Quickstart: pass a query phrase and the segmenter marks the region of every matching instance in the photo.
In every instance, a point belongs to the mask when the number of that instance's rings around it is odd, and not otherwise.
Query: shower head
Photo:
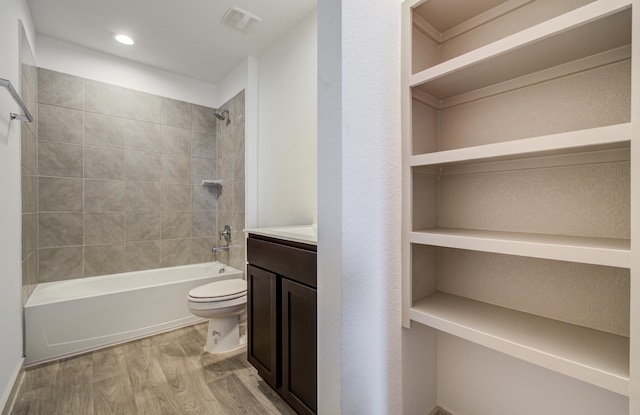
[[[215,111],[214,114],[218,120],[224,121],[229,115],[229,110],[226,110],[225,108],[225,110],[221,112],[218,110]],[[226,112],[226,117],[225,115]]]

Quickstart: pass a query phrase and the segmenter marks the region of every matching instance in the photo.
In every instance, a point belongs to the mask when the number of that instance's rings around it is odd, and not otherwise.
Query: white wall
[[[440,332],[438,336],[438,401],[441,406],[456,415],[486,415],[503,414],[536,415],[542,414],[553,415],[601,415],[628,414],[628,399],[625,397],[489,349]]]
[[[400,8],[398,2],[383,0],[322,0],[318,4],[319,64],[318,151],[319,212],[318,281],[319,342],[318,347],[320,414],[402,414],[400,354],[400,179]],[[339,363],[333,353],[340,351]]]
[[[14,382],[22,363],[22,322],[21,299],[22,279],[21,272],[21,181],[20,158],[21,123],[9,120],[9,112],[19,112],[19,109],[3,87],[0,91],[0,194],[3,198],[0,207],[0,282],[0,410],[4,407]],[[18,19],[22,20],[28,37],[32,46],[34,39],[33,26],[28,8],[25,0],[5,0],[2,4],[2,11],[0,15],[0,77],[10,80],[17,89],[20,85],[19,46],[18,44],[19,26]]]
[[[317,199],[317,34],[316,13],[312,12],[259,57],[258,68],[259,92],[259,120],[258,169],[259,201],[258,222],[260,226],[273,226],[307,224],[312,223]]]
[[[36,40],[38,66],[48,69],[127,88],[210,107],[215,107],[218,103],[218,94],[216,85],[204,82],[97,51],[39,34]]]

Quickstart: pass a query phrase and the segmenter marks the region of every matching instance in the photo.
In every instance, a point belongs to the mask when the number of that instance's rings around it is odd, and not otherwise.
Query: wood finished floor
[[[147,414],[151,415],[206,414],[296,414],[259,376],[256,371],[246,360],[246,349],[221,355],[212,355],[203,352],[207,323],[203,323],[162,334],[44,365],[27,370],[11,414],[55,415]]]

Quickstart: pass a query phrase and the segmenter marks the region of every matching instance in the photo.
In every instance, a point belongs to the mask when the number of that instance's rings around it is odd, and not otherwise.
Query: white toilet
[[[191,313],[197,316],[209,319],[205,351],[212,353],[223,353],[235,350],[246,344],[246,319],[247,285],[244,279],[229,279],[203,285],[190,290],[188,294],[188,303]]]

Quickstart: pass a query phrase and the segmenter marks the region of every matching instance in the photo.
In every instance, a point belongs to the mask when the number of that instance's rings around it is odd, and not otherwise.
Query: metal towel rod
[[[15,120],[33,122],[33,118],[27,107],[15,89],[10,81],[6,79],[0,78],[0,86],[5,87],[9,92],[13,98],[23,111],[25,115],[18,114],[10,111],[10,119]]]

